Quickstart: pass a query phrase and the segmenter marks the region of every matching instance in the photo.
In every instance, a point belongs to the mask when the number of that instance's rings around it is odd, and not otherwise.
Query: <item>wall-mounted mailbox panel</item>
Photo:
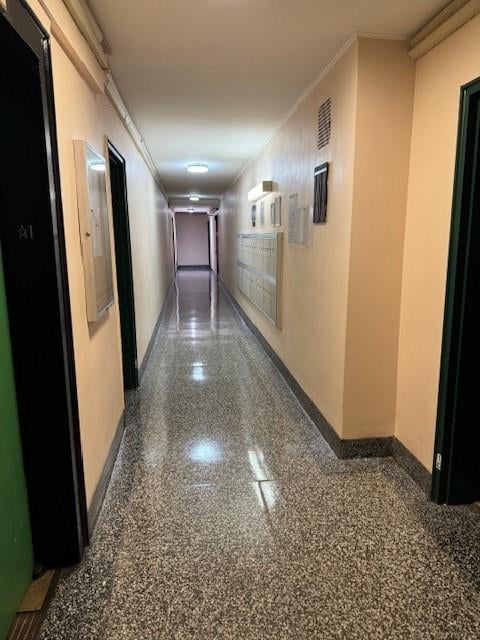
[[[240,291],[270,320],[278,327],[280,327],[280,287],[282,248],[283,232],[273,232],[271,233],[247,234],[238,234],[237,239],[237,285]]]

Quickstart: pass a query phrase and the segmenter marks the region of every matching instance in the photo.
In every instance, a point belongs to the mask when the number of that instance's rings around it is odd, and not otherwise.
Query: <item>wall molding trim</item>
[[[428,494],[430,490],[431,480],[431,475],[415,457],[394,437],[388,437],[353,439],[342,439],[337,433],[314,403],[305,392],[292,374],[239,304],[219,277],[219,285],[234,309],[248,328],[254,335],[281,375],[301,406],[339,459],[365,458],[376,457],[393,457],[397,462],[424,491]]]
[[[359,37],[357,33],[353,33],[340,48],[333,57],[304,91],[274,129],[251,159],[247,162],[229,186],[226,191],[230,190],[237,182],[253,162],[255,162],[268,145],[299,108],[306,98],[314,91],[317,86],[337,63],[356,41],[357,43]]]
[[[51,33],[55,38],[80,75],[86,82],[92,91],[98,95],[104,93],[104,88],[98,78],[96,78],[82,59],[59,24],[52,15],[50,18],[50,23]]]
[[[446,7],[416,34],[410,41],[411,49],[409,53],[410,57],[415,61],[419,59],[451,35],[469,21],[480,14],[480,0],[454,0]]]
[[[103,43],[104,37],[91,11],[83,0],[63,0],[63,1],[74,21],[96,58],[98,63],[103,70],[107,70],[109,68],[107,55],[104,50]]]
[[[397,438],[393,438],[392,447],[392,456],[397,462],[425,492],[425,493],[430,496],[432,480],[432,475],[419,461]]]
[[[88,511],[88,524],[90,539],[92,538],[101,510],[110,481],[114,466],[117,459],[120,447],[125,430],[125,411],[123,411],[116,429],[102,473],[92,498]]]
[[[105,93],[123,123],[139,152],[142,156],[163,195],[168,202],[168,193],[165,186],[162,181],[147,147],[136,126],[130,115],[118,89],[113,77],[110,73],[105,73]]]
[[[95,17],[84,0],[63,0],[63,5],[74,22],[76,27],[88,46],[95,59],[91,58],[91,69],[62,27],[60,16],[56,16],[48,4],[47,0],[38,0],[40,6],[44,11],[50,22],[48,29],[55,38],[78,72],[95,94],[105,94],[123,123],[126,129],[163,195],[168,202],[168,193],[162,181],[148,149],[133,120],[123,100],[115,82],[109,70],[108,56],[104,46],[104,37]],[[96,70],[92,66],[96,64]]]
[[[358,38],[372,39],[387,40],[400,41],[409,42],[409,36],[404,34],[384,33],[367,32],[363,31],[358,31],[357,34]]]
[[[361,38],[389,40],[408,41],[409,37],[403,34],[376,33],[359,31],[352,34],[344,43],[311,83],[303,92],[258,150],[255,154],[244,166],[229,186],[227,191],[231,189],[254,161],[258,158],[268,145],[299,108],[301,104],[305,101],[349,49],[355,43]]]

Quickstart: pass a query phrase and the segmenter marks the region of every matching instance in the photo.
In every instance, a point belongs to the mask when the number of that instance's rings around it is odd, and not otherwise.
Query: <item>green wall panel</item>
[[[2,262],[0,253],[0,639],[3,640],[6,636],[13,617],[31,579],[33,562],[29,519],[18,422],[9,337]]]

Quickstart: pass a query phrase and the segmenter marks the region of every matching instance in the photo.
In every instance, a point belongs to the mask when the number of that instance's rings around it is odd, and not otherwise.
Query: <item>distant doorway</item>
[[[180,213],[176,213],[175,219],[176,223],[177,265],[178,269],[210,269],[210,259],[209,226],[208,217],[206,213],[194,213],[190,214]]]
[[[124,158],[113,145],[110,141],[108,146],[114,234],[116,259],[117,281],[121,329],[124,385],[125,390],[137,388],[139,384],[135,310],[133,274],[128,204],[126,170],[126,163]]]
[[[450,244],[442,352],[432,492],[432,497],[436,502],[449,504],[468,503],[480,500],[480,430],[478,426],[478,364],[480,360],[480,106],[480,78],[462,88],[459,133]]]

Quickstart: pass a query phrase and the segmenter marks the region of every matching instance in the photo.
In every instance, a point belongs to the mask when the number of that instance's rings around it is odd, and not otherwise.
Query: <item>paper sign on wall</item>
[[[297,192],[289,197],[288,218],[288,243],[302,244],[305,246],[310,246],[312,241],[312,232],[311,207],[299,207],[299,196]]]

